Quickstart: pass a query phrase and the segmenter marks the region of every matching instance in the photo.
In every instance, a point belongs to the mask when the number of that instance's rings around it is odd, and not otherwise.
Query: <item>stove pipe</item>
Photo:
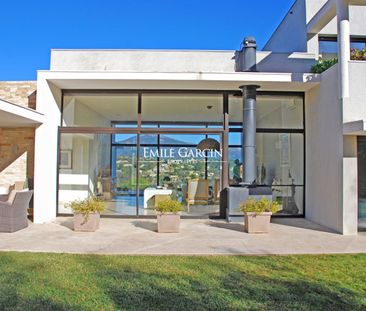
[[[242,57],[241,56],[242,62],[241,68],[243,72],[249,71],[256,71],[256,53],[257,47],[256,40],[254,37],[248,36],[249,37],[245,37],[243,43],[243,47],[241,51]]]
[[[254,85],[241,86],[243,97],[243,113],[242,136],[242,148],[243,170],[243,174],[242,179],[243,183],[249,185],[255,183],[257,177],[256,154],[256,100],[257,90],[258,86]]]

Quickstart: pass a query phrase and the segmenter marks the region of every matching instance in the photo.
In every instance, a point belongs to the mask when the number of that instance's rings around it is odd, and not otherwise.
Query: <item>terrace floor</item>
[[[176,234],[160,234],[156,232],[156,219],[118,219],[102,218],[101,227],[97,232],[91,233],[73,232],[72,227],[72,217],[59,217],[55,222],[44,224],[32,224],[27,228],[15,233],[0,233],[0,250],[7,251],[54,252],[61,253],[104,254],[189,255],[260,255],[275,254],[282,255],[287,254],[366,253],[366,232],[361,232],[356,236],[343,236],[330,231],[305,219],[274,219],[269,234],[250,235],[243,232],[243,224],[238,222],[228,223],[222,220],[194,219],[183,219],[181,225],[181,232]]]

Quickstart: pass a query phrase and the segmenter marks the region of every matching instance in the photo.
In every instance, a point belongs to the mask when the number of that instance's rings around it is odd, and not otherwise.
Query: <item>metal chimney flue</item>
[[[245,185],[250,185],[256,182],[257,177],[256,154],[256,103],[257,89],[260,87],[256,85],[244,85],[239,87],[241,88],[243,95],[243,113],[242,136],[242,145],[243,173],[242,180]]]
[[[256,40],[254,37],[248,36],[249,37],[245,37],[243,43],[243,47],[241,51],[242,55],[242,71],[246,72],[249,71],[256,71],[256,63],[257,63],[256,59],[256,55],[257,47]]]

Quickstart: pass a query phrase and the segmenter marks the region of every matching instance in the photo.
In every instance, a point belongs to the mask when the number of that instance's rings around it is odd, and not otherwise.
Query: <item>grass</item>
[[[190,257],[111,256],[21,253],[5,252],[0,254],[0,310],[182,310],[362,310],[366,310],[366,254],[354,255],[289,256],[242,257],[238,256],[225,257],[213,256]]]

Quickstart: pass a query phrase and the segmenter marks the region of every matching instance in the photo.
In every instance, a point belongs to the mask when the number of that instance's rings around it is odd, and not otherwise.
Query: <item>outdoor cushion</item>
[[[9,195],[6,202],[11,205],[13,203],[15,196],[18,191],[14,190],[12,190]]]

